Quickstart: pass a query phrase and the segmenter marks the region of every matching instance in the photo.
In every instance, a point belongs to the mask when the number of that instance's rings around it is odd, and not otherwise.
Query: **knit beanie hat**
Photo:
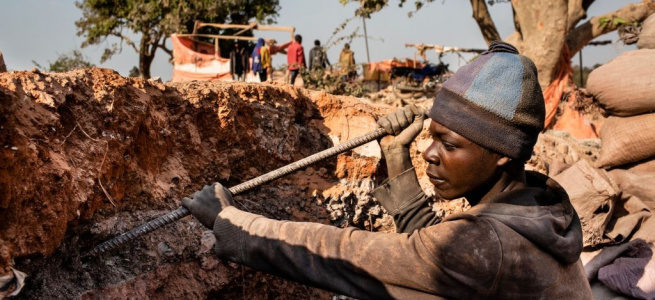
[[[516,159],[527,161],[530,157],[539,133],[544,129],[545,107],[543,95],[537,77],[537,70],[533,62],[528,58],[518,54],[518,50],[511,45],[503,42],[493,42],[490,47],[471,63],[462,67],[448,80],[444,83],[441,90],[437,95],[429,114],[433,120],[477,144],[500,154]]]

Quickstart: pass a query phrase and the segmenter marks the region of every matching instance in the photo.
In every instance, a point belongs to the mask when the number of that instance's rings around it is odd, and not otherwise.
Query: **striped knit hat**
[[[545,108],[544,100],[538,80],[536,67],[530,59],[518,54],[518,50],[511,45],[503,42],[493,42],[490,47],[471,63],[462,67],[447,81],[443,85],[436,97],[429,116],[435,121],[477,144],[498,153],[515,159],[528,160],[531,155],[539,133],[544,128]]]

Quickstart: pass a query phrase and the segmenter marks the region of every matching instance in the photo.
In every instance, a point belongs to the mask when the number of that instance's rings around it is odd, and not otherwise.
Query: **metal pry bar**
[[[229,190],[234,196],[279,178],[322,160],[339,154],[357,147],[387,135],[386,130],[379,128],[375,130],[338,145],[309,156],[305,158],[287,165],[265,174],[230,188]],[[181,207],[173,211],[139,226],[99,245],[93,248],[87,255],[93,256],[107,252],[141,236],[145,235],[159,228],[172,223],[190,214],[190,213],[185,207]]]

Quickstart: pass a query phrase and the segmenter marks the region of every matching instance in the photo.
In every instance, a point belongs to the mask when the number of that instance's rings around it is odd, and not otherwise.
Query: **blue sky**
[[[98,62],[105,45],[80,48],[83,38],[77,36],[74,22],[81,17],[81,11],[75,7],[73,0],[1,0],[0,5],[0,47],[9,70],[28,70],[35,67],[32,60],[46,66],[61,54],[65,54],[75,49],[81,50],[88,60],[99,66],[114,69],[126,77],[131,67],[138,65],[138,56],[131,48],[124,46],[122,52],[103,64]],[[469,48],[486,48],[485,43],[476,24],[471,16],[470,2],[461,0],[438,0],[427,5],[410,19],[406,14],[411,11],[411,0],[405,8],[397,8],[398,0],[391,0],[389,6],[366,21],[371,61],[415,56],[412,48],[405,48],[404,43],[426,43]],[[280,0],[281,7],[277,21],[278,26],[295,26],[297,33],[303,35],[306,55],[313,44],[313,40],[318,39],[325,43],[332,35],[336,27],[352,15],[358,4],[354,2],[344,6],[337,0]],[[588,66],[605,63],[624,51],[633,50],[635,46],[626,46],[617,41],[618,37],[616,32],[597,38],[601,40],[611,39],[615,44],[604,46],[586,47],[583,51],[583,65]],[[491,14],[502,37],[508,36],[513,30],[510,3],[500,3],[490,7]],[[638,0],[596,0],[587,15],[592,16],[613,11],[630,3],[641,2]],[[152,76],[158,76],[167,82],[172,74],[172,67],[165,52],[159,51],[151,69]],[[364,38],[354,40],[351,44],[357,62],[365,62],[367,58]],[[347,35],[358,29],[363,34],[362,19],[351,21],[339,35]],[[454,71],[466,62],[453,54],[445,54],[444,59]],[[288,33],[261,32],[261,37],[272,37],[281,42],[288,40]],[[328,56],[332,62],[336,62],[342,44],[328,49]],[[274,65],[282,64],[287,59],[282,55],[277,55],[273,57]],[[437,57],[432,51],[427,57],[435,61]],[[573,64],[578,64],[578,55],[573,58]],[[110,39],[107,43],[115,41]]]

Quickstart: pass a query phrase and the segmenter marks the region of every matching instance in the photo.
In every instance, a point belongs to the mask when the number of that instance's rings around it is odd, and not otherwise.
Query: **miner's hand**
[[[425,117],[423,110],[414,105],[408,105],[393,112],[378,120],[377,124],[391,135],[383,137],[379,142],[383,154],[386,160],[390,179],[410,168],[413,167],[409,153],[409,146],[422,130]]]
[[[210,229],[213,229],[214,223],[217,216],[223,209],[234,204],[230,191],[224,187],[219,183],[213,183],[215,184],[205,186],[201,191],[194,194],[192,199],[186,197],[182,199],[182,205],[186,208],[198,219],[201,224]]]

